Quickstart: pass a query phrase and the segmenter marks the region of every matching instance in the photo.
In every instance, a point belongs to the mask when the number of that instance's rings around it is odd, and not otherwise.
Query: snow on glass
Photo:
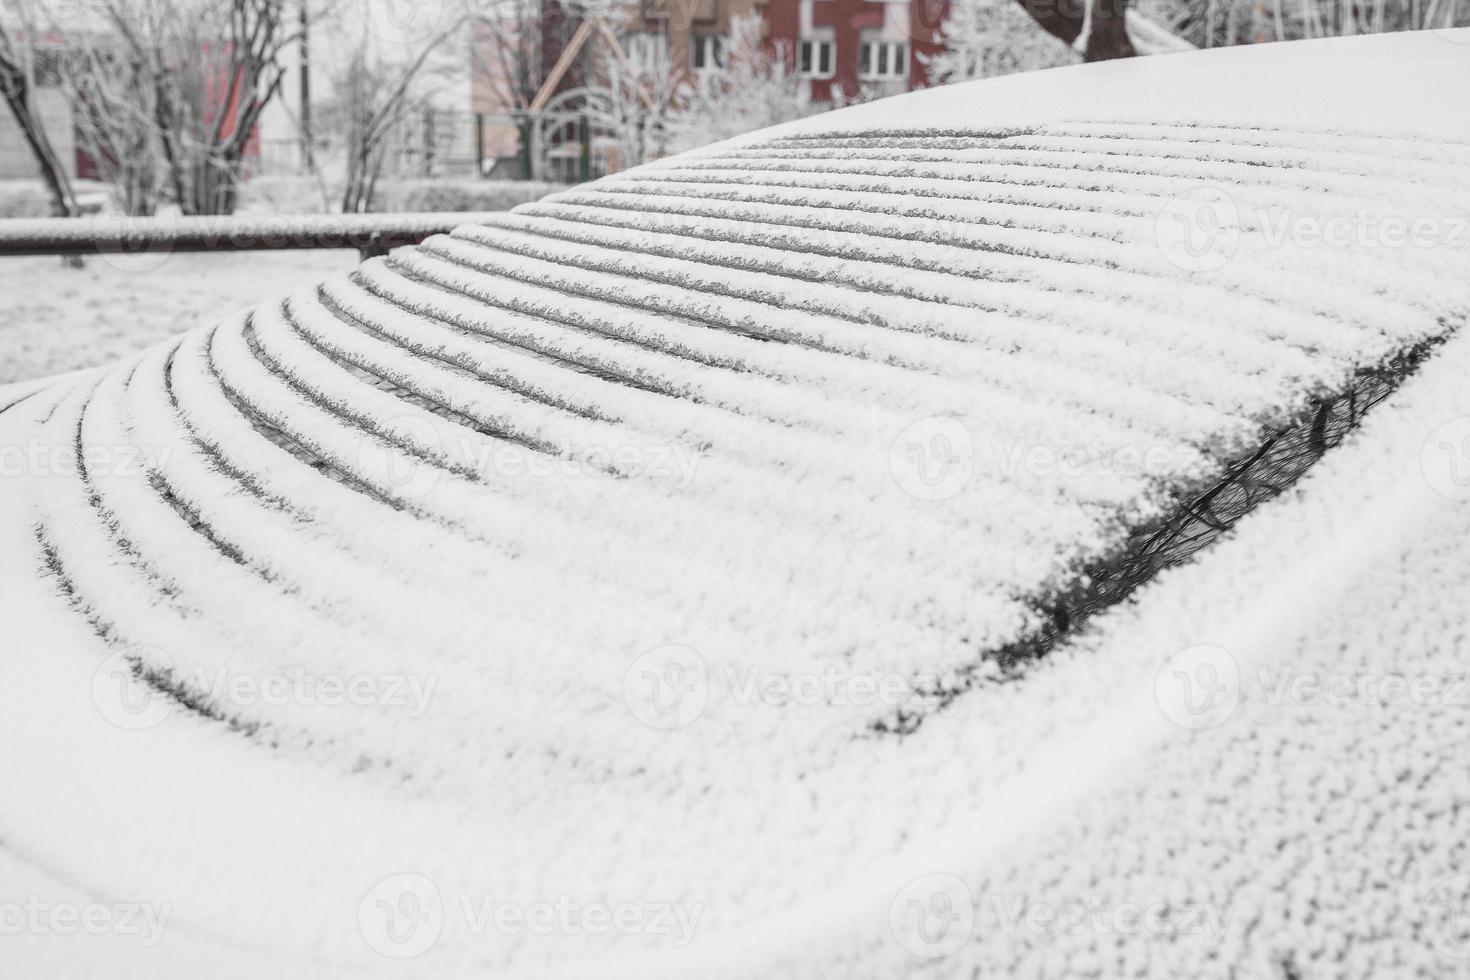
[[[578,907],[698,910],[683,975],[837,970],[843,954],[892,973],[940,948],[887,928],[890,898],[962,897],[983,948],[946,966],[1027,976],[1059,960],[1117,975],[1215,935],[1222,964],[1250,971],[1282,916],[1208,872],[1291,840],[1292,820],[1322,818],[1324,843],[1349,852],[1360,838],[1339,792],[1367,802],[1383,784],[1269,777],[1273,765],[1318,769],[1296,746],[1309,737],[1361,755],[1369,714],[1271,714],[1212,729],[1187,753],[1154,700],[1162,660],[1207,638],[1244,671],[1285,661],[1316,671],[1340,652],[1363,670],[1386,670],[1392,630],[1441,631],[1444,608],[1385,607],[1419,562],[1454,583],[1468,571],[1448,525],[1412,522],[1403,507],[1443,504],[1399,485],[1416,427],[1451,416],[1466,345],[1454,338],[1354,442],[1217,548],[1101,618],[1020,684],[994,684],[990,655],[1040,626],[1038,598],[1058,589],[1355,374],[1454,330],[1466,316],[1470,255],[1448,223],[1400,247],[1354,233],[1339,246],[1302,231],[1339,221],[1376,230],[1468,212],[1470,149],[1451,89],[1470,45],[1378,38],[1392,100],[1327,55],[1313,91],[1249,124],[1180,58],[1158,59],[1135,77],[1105,65],[861,106],[614,175],[392,255],[101,370],[30,392],[0,414],[6,441],[73,453],[79,464],[1,480],[0,566],[32,637],[7,666],[34,695],[0,714],[8,734],[42,730],[72,760],[66,772],[26,772],[26,797],[5,805],[6,843],[91,867],[110,894],[163,894],[207,941],[340,962],[376,962],[352,921],[364,893],[408,869],[434,884],[447,939],[424,954],[441,969],[620,967],[669,950],[659,931],[485,938],[453,914],[492,890],[525,909],[573,896]],[[1095,928],[1062,936],[1002,899],[1037,893],[1053,879],[1080,922],[1118,921],[1083,892],[1099,881],[1199,912],[1184,947],[1162,926],[1120,954]],[[120,651],[128,670],[180,705],[127,750],[59,692]],[[411,712],[379,698],[241,700],[210,677],[390,678],[411,674],[430,695]],[[1158,816],[1204,785],[1234,793],[1237,776],[1251,788],[1163,861],[1108,828]],[[85,819],[48,821],[81,782],[99,790],[117,826],[159,826],[157,806],[206,799],[209,819],[118,850]],[[1409,779],[1435,779],[1464,723],[1430,712],[1401,730]],[[872,724],[977,669],[975,688],[909,738],[874,736]],[[1403,530],[1400,552],[1369,534],[1376,585],[1340,528],[1368,523]],[[1354,863],[1317,868],[1309,895],[1355,892]],[[1328,583],[1305,608],[1281,600],[1286,567]],[[1281,56],[1251,50],[1248,87],[1268,93]],[[1322,933],[1341,944],[1362,927],[1340,903]],[[144,449],[137,472],[105,464],[125,449]],[[1095,789],[1081,820],[1047,824]],[[1024,849],[1008,845],[1027,826],[1051,828]],[[333,834],[299,831],[305,813],[334,824]],[[927,880],[937,853],[959,877]]]

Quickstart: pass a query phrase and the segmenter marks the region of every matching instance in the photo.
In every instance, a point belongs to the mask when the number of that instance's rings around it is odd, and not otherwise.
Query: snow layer
[[[0,257],[0,352],[0,382],[18,382],[114,361],[218,318],[222,312],[248,307],[288,289],[352,268],[358,260],[355,251],[347,250],[238,253],[149,253],[131,256],[91,254],[82,269],[69,268],[57,256]]]
[[[891,975],[926,963],[942,974],[1295,975],[1453,972],[1462,940],[1442,913],[1466,870],[1451,748],[1465,740],[1463,707],[1300,703],[1256,682],[1262,670],[1447,678],[1463,660],[1464,506],[1421,449],[1461,445],[1453,428],[1470,348],[1457,336],[1299,490],[1014,681],[986,658],[1041,626],[1041,600],[1270,431],[1398,351],[1454,332],[1467,313],[1470,136],[1456,87],[1470,73],[1470,45],[1427,35],[1160,58],[959,87],[857,108],[608,178],[411,248],[133,357],[0,402],[0,585],[13,638],[1,660],[0,859],[30,896],[167,908],[162,941],[25,932],[14,956],[59,972],[102,958],[116,975],[380,974]],[[1199,678],[1237,708],[1218,725],[1168,690]],[[916,736],[877,736],[872,727],[902,708],[928,718]],[[965,671],[976,686],[943,712],[930,695]],[[1128,903],[1153,910],[1149,927],[1101,930]],[[1383,234],[1401,225],[1419,236],[1395,247]]]

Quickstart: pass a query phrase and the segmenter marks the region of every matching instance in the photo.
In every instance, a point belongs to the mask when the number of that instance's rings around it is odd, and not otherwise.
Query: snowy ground
[[[224,315],[357,264],[357,252],[346,250],[175,254],[165,258],[89,257],[81,271],[67,267],[57,257],[0,258],[0,347],[0,383],[13,382],[106,363]]]

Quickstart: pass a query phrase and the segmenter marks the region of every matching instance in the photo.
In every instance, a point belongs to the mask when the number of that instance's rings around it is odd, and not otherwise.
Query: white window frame
[[[724,54],[722,40],[719,35],[694,35],[691,39],[690,62],[691,70],[702,73],[722,68],[724,64]],[[703,64],[698,63],[702,60]]]
[[[909,77],[909,45],[904,41],[873,39],[860,41],[859,62],[859,79],[866,81],[905,80]],[[863,67],[866,61],[867,69]]]
[[[799,75],[804,78],[815,79],[829,79],[835,76],[836,47],[835,39],[809,37],[799,40],[797,65]],[[825,71],[823,67],[823,54],[825,54]],[[805,69],[803,65],[810,65]]]
[[[635,71],[646,74],[655,73],[659,67],[661,57],[666,55],[667,39],[662,33],[640,31],[626,35],[623,40],[624,53]]]

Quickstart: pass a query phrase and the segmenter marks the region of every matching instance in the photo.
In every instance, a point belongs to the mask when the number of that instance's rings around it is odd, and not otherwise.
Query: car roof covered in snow
[[[945,972],[1180,974],[1303,970],[1314,957],[1366,978],[1387,962],[1433,968],[1440,904],[1468,818],[1446,800],[1467,725],[1447,696],[1386,712],[1378,694],[1333,706],[1289,693],[1293,676],[1413,674],[1443,681],[1464,660],[1467,511],[1433,447],[1460,444],[1470,272],[1470,31],[1161,56],[932,90],[813,118],[616,174],[423,243],[121,362],[0,397],[0,436],[16,464],[0,482],[0,581],[15,642],[0,662],[0,731],[17,750],[1,758],[0,863],[41,894],[72,889],[170,905],[178,937],[108,968],[217,970],[220,949],[249,968],[320,977],[389,963],[373,902],[425,901],[439,929],[414,963],[443,972],[891,975],[930,958]],[[1074,623],[1057,617],[1136,545],[1271,444],[1397,365],[1396,390],[1284,495],[1257,507],[1189,565],[1158,569]],[[503,902],[673,906],[698,928],[496,933],[462,914],[483,896]],[[1130,938],[995,920],[1018,900],[1026,907],[1165,906],[1174,910]],[[1402,936],[1363,923],[1363,891],[1395,859],[1418,889]],[[904,909],[943,896],[971,915],[958,943],[903,925]],[[1213,925],[1168,930],[1190,908]]]

